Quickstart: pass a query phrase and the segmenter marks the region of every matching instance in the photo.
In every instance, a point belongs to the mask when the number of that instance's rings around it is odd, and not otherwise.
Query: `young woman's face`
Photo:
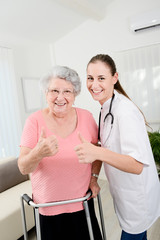
[[[73,86],[71,83],[65,80],[57,78],[51,80],[49,85],[48,90],[46,93],[46,98],[50,111],[56,114],[65,114],[69,112],[74,102],[75,98]]]
[[[99,101],[102,106],[104,102],[105,102],[110,98],[112,97],[114,88],[114,84],[117,82],[118,78],[118,74],[116,73],[112,76],[110,68],[104,63],[100,61],[97,61],[97,62],[89,64],[87,70],[87,87],[92,96],[94,100]]]

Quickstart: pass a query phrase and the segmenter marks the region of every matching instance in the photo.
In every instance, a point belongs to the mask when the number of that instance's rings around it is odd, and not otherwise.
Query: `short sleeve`
[[[148,145],[148,137],[143,116],[136,106],[135,106],[128,109],[123,112],[127,112],[125,114],[123,113],[119,118],[119,123],[120,141],[121,153],[127,155],[129,155],[141,163],[149,165],[148,158],[149,157],[146,157]]]
[[[30,116],[26,121],[25,124],[22,134],[21,139],[20,146],[26,146],[24,147],[34,148],[36,145],[38,141],[38,127],[37,120],[34,118]]]

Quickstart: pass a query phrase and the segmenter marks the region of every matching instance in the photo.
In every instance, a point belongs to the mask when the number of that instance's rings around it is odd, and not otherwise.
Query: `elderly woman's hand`
[[[37,144],[33,149],[26,147],[21,147],[20,154],[18,161],[18,166],[22,174],[28,174],[34,171],[42,159],[42,158],[51,156],[55,155],[58,151],[58,142],[55,136],[53,135],[46,137],[45,130],[43,129],[42,128],[41,133],[39,140]]]
[[[89,189],[90,188],[92,192],[92,197],[95,198],[96,198],[99,192],[100,192],[100,188],[97,182],[97,179],[95,177],[91,177]]]
[[[47,138],[44,130],[43,128],[42,128],[40,137],[38,142],[36,146],[37,150],[39,153],[41,157],[42,158],[51,156],[55,155],[58,151],[58,143],[57,138],[53,135],[52,135],[48,137]]]

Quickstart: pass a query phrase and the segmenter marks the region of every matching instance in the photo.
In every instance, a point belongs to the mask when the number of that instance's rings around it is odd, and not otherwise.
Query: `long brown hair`
[[[114,61],[109,55],[105,54],[99,54],[91,58],[88,64],[87,63],[87,68],[90,63],[95,63],[99,61],[105,63],[110,69],[112,76],[114,76],[114,75],[117,71],[116,66]],[[120,83],[119,78],[114,86],[114,89],[118,91],[121,95],[122,94],[130,100],[132,101],[123,88]],[[139,108],[138,105],[137,107],[142,114],[144,118],[145,122],[145,124],[149,127],[150,127],[146,120],[146,119],[143,113]]]

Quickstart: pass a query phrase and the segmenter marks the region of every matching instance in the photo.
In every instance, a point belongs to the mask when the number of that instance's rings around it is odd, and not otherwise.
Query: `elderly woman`
[[[80,164],[74,150],[75,146],[80,143],[78,133],[80,132],[90,142],[97,143],[97,126],[90,112],[86,110],[74,107],[73,106],[75,98],[80,92],[81,88],[80,80],[78,75],[74,70],[61,66],[55,66],[47,76],[43,78],[40,82],[44,90],[48,106],[47,108],[38,111],[30,115],[25,124],[21,139],[21,148],[18,163],[19,168],[22,174],[27,174],[31,173],[32,190],[33,194],[33,200],[37,203],[41,203],[65,200],[77,198],[85,196],[90,187],[93,192],[94,197],[99,190],[94,170],[91,164]],[[73,203],[71,204],[55,206],[40,209],[41,236],[43,240],[57,239],[59,240],[64,239],[89,240],[89,236],[85,214],[82,203]],[[93,199],[89,200],[90,211],[94,234],[96,240],[102,239],[94,210]]]

